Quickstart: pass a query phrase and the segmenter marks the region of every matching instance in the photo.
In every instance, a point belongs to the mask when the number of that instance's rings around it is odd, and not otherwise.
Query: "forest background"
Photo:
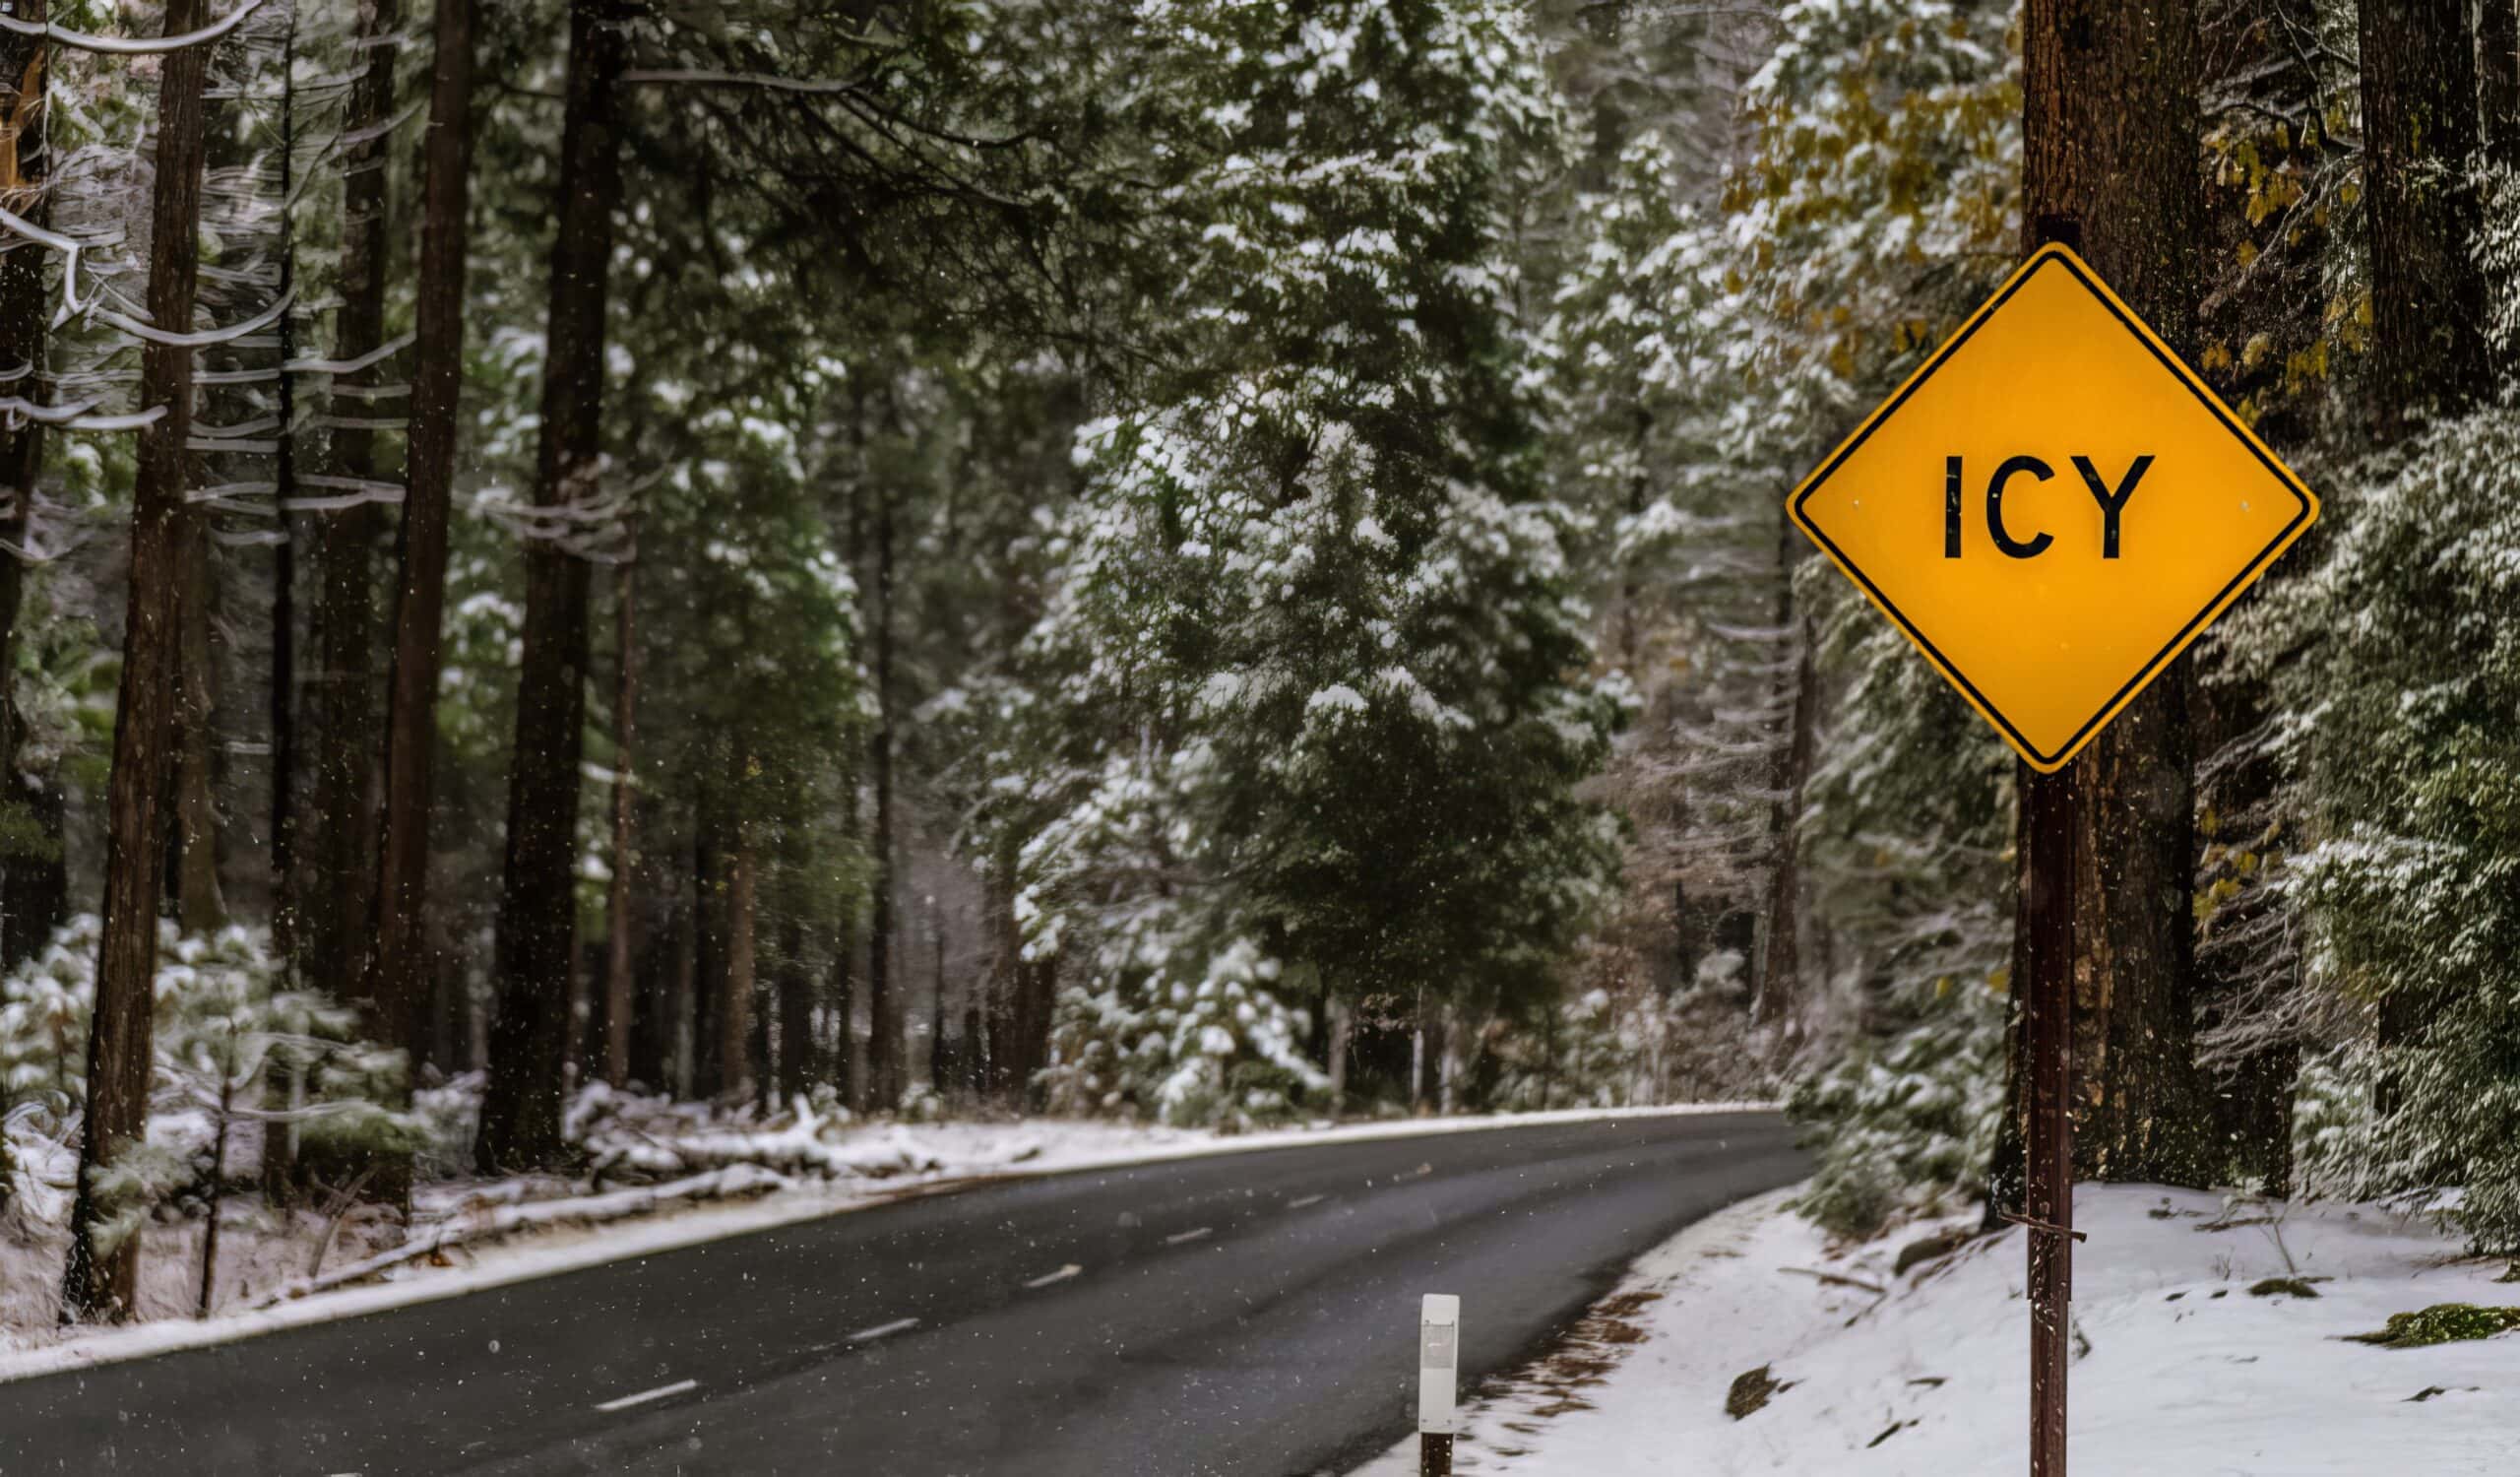
[[[1198,1124],[1791,1095],[1821,1152],[1805,1210],[1845,1234],[2009,1193],[2007,1025],[2016,942],[2015,761],[1784,521],[1783,495],[2022,255],[2022,20],[2002,4],[1513,0],[810,0],[15,4],[0,19],[0,1065],[8,1234],[60,1241],[66,1317],[131,1314],[142,1230],[359,1198],[393,1213],[448,1176],[586,1169],[590,1104],[645,1093],[748,1124],[793,1115],[1085,1114]],[[2379,0],[2165,4],[2140,139],[2169,160],[2154,324],[2327,499],[2326,523],[2085,762],[2094,839],[2076,1014],[2085,1175],[2289,1194],[2428,1193],[2482,1251],[2520,1252],[2520,421],[2508,404],[2520,233],[2520,9]]]

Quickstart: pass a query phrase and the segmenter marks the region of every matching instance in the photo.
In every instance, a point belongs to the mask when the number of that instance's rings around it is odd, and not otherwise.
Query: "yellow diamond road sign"
[[[2306,530],[2318,513],[2316,498],[2070,250],[2043,247],[1791,496],[1788,512],[2036,770],[2059,769]]]

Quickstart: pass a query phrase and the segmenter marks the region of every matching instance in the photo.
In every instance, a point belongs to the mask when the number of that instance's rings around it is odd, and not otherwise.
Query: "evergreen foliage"
[[[2254,613],[2244,646],[2282,701],[2278,744],[2312,821],[2310,846],[2287,864],[2288,886],[2316,932],[2310,963],[2317,987],[2380,1011],[2395,999],[2418,1023],[2412,1035],[2366,1059],[2377,1071],[2377,1118],[2362,1140],[2368,1157],[2344,1178],[2375,1186],[2466,1185],[2457,1219],[2484,1252],[2520,1252],[2520,749],[2514,746],[2513,713],[2520,712],[2520,532],[2519,413],[2499,406],[2429,426],[2390,459],[2339,485],[2331,503],[2335,531],[2316,569],[2292,580]]]
[[[1502,248],[1497,191],[1520,152],[1547,147],[1554,116],[1528,32],[1508,6],[1347,4],[1301,18],[1280,5],[1168,4],[1149,12],[1140,105],[1198,120],[1196,146],[1161,162],[1179,282],[1160,310],[1189,326],[1188,368],[1149,398],[1086,426],[1078,443],[1092,475],[1059,539],[1064,572],[1033,645],[1061,674],[1042,721],[1056,745],[1031,768],[1057,814],[1023,851],[1026,948],[1086,960],[1068,1029],[1116,1038],[1098,1055],[1144,1058],[1141,1016],[1216,984],[1216,960],[1264,959],[1227,972],[1256,997],[1288,967],[1352,1001],[1397,1001],[1423,988],[1481,1011],[1542,989],[1610,872],[1610,828],[1571,788],[1597,765],[1618,711],[1613,692],[1584,678],[1588,621],[1564,554],[1576,518],[1539,484],[1533,414],[1518,386],[1513,269]]]

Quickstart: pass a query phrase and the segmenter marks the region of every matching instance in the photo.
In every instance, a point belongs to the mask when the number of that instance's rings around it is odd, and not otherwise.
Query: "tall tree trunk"
[[[776,1072],[777,1092],[781,1099],[792,1100],[808,1093],[813,1085],[816,1063],[812,977],[805,960],[805,931],[802,909],[791,904],[781,924],[777,988],[778,1044]],[[789,876],[795,876],[802,859],[791,856],[788,861]]]
[[[858,899],[846,899],[840,920],[834,997],[836,1024],[833,1074],[843,1101],[859,1114],[871,1111],[877,1095],[872,1067],[872,1021],[862,1057],[856,1034],[856,971],[864,938]],[[865,391],[862,381],[852,384],[850,425],[852,453],[850,474],[846,481],[845,559],[860,590],[859,614],[861,631],[871,624],[873,587],[868,577],[865,504],[868,484]],[[872,744],[871,731],[864,746],[852,746],[844,767],[842,828],[848,852],[852,858],[864,856],[864,789]]]
[[[168,812],[164,788],[173,755],[184,548],[193,517],[184,500],[194,407],[192,350],[150,340],[142,347],[140,402],[166,413],[141,432],[134,489],[127,620],[108,799],[103,913],[87,1073],[89,1097],[81,1146],[61,1307],[63,1321],[129,1318],[137,1294],[139,1239],[111,1236],[110,1224],[126,1208],[99,1193],[99,1180],[146,1132],[151,1072],[155,966]],[[151,323],[169,334],[191,332],[198,266],[198,228],[206,136],[204,87],[210,47],[197,43],[169,52],[161,62],[147,305]],[[207,0],[169,0],[164,33],[179,36],[207,22]]]
[[[2491,393],[2491,380],[2483,329],[2488,301],[2484,275],[2471,253],[2479,214],[2474,192],[2466,186],[2466,161],[2479,143],[2476,42],[2468,0],[2362,0],[2359,7],[2366,226],[2370,273],[2372,383],[2379,440],[2394,441],[2427,414],[2454,412]],[[2430,998],[2418,992],[2394,989],[2378,1002],[2378,1040],[2385,1050],[2414,1044],[2432,1012]],[[2398,1094],[2393,1075],[2378,1084],[2382,1109],[2393,1108]]]
[[[398,538],[393,655],[388,695],[375,941],[365,993],[381,1042],[415,1058],[424,1036],[421,1015],[430,991],[425,926],[437,692],[463,350],[472,72],[474,66],[473,0],[437,0],[434,25],[435,65],[424,154],[412,390],[406,469],[407,492]],[[408,1201],[409,1170],[394,1165],[385,1176],[387,1192]]]
[[[181,928],[188,933],[212,933],[225,922],[226,909],[220,891],[218,857],[219,823],[215,779],[215,719],[217,703],[213,653],[214,594],[210,541],[204,520],[192,519],[186,534],[182,554],[175,835],[177,910]]]
[[[837,925],[829,998],[832,1038],[826,1073],[842,1102],[862,1113],[867,1105],[858,1096],[866,1083],[855,1069],[855,969],[860,942],[858,899],[845,895]],[[845,849],[853,859],[858,853],[862,838],[862,808],[860,804],[858,767],[853,755],[846,765],[842,785],[842,826]],[[850,568],[858,568],[852,549]]]
[[[738,1102],[749,1102],[755,1095],[756,1082],[752,1062],[753,1009],[756,981],[757,859],[752,826],[740,821],[727,877],[725,905],[726,966],[721,996],[722,1014],[719,1039],[722,1095]]]
[[[1012,907],[1012,849],[1001,844],[985,870],[983,907],[991,941],[985,1001],[986,1031],[989,1043],[988,1069],[981,1089],[985,1097],[999,1106],[1021,1110],[1023,1085],[1019,1075],[1021,1027],[1021,930]]]
[[[1029,1107],[1033,1102],[1035,1076],[1050,1064],[1050,1041],[1054,1024],[1057,990],[1057,960],[1054,956],[1038,960],[1019,959],[1016,966],[1016,982],[1019,993],[1016,1014],[1018,1036],[1007,1048],[1013,1060],[1011,1092],[1016,1106]]]
[[[896,711],[894,688],[894,499],[889,484],[875,487],[874,547],[875,562],[873,638],[877,716],[869,752],[874,796],[872,877],[868,970],[869,1036],[868,1068],[870,1107],[881,1112],[897,1107],[905,1088],[903,1025],[894,971],[897,885],[895,844],[894,750]]]
[[[35,840],[13,842],[0,859],[0,972],[37,953],[66,915],[67,879],[62,844],[63,799],[57,779],[25,774],[18,763],[27,730],[16,700],[15,678],[29,573],[19,550],[28,549],[43,448],[43,422],[23,417],[0,426],[0,538],[9,547],[0,550],[0,803],[23,808]],[[47,219],[49,164],[43,80],[50,53],[43,37],[0,32],[0,205],[40,225]],[[44,252],[25,247],[0,256],[0,364],[28,364],[23,393],[34,399],[45,376],[48,309]],[[19,8],[20,18],[36,25],[47,20],[47,0],[32,0]]]
[[[610,886],[607,895],[607,933],[604,1078],[618,1088],[629,1082],[634,1000],[631,917],[633,877],[638,865],[634,848],[635,799],[634,769],[639,662],[635,625],[635,557],[616,566],[616,635],[615,746]]]
[[[678,929],[670,989],[669,1078],[671,1095],[682,1100],[702,1095],[698,1085],[698,1028],[701,1005],[699,979],[703,912],[697,905],[701,885],[695,876],[692,894],[695,905]]]
[[[840,1101],[863,1109],[858,1094],[864,1083],[856,1061],[857,1044],[855,1031],[856,984],[855,964],[861,938],[854,902],[845,908],[837,928],[828,1003],[830,1039],[824,1076],[832,1083]]]
[[[2207,1093],[2193,1055],[2193,755],[2188,714],[2189,662],[2183,657],[2116,719],[2067,771],[2076,826],[2071,983],[2076,1173],[2094,1180],[2200,1185],[2211,1181]],[[2191,0],[2031,0],[2025,18],[2025,249],[2052,240],[2074,246],[2175,352],[2192,351],[2197,303],[2195,245],[2204,227],[2198,157],[2196,24]],[[1997,1198],[2018,1193],[2026,1043],[2016,1029]],[[2014,935],[2016,999],[2033,988],[2027,910]],[[2025,829],[2018,852],[2027,867],[2032,849]]]
[[[723,995],[726,953],[724,929],[725,850],[721,843],[713,791],[704,777],[699,787],[695,814],[692,872],[693,1003],[691,1020],[693,1072],[691,1092],[700,1098],[715,1098],[727,1086],[723,1070],[724,1057],[720,1039],[724,1016]]]
[[[2428,411],[2453,411],[2490,392],[2485,330],[2487,296],[2483,273],[2470,253],[2478,219],[2478,201],[2467,183],[2467,163],[2479,141],[2476,46],[2469,0],[2362,0],[2359,8],[2363,143],[2364,220],[2367,224],[2371,297],[2371,376],[2380,434],[2386,441]]]
[[[1784,680],[1786,739],[1774,758],[1770,844],[1772,849],[1763,959],[1752,1015],[1758,1025],[1772,1027],[1789,1021],[1799,986],[1800,964],[1798,950],[1800,924],[1799,826],[1805,789],[1814,755],[1817,701],[1816,672],[1807,620],[1797,623],[1793,586],[1797,558],[1788,546],[1779,557],[1778,630],[1789,632],[1796,653],[1792,675]],[[1788,522],[1783,535],[1796,545],[1803,543]]]
[[[1331,1115],[1335,1117],[1345,1112],[1347,1101],[1349,1070],[1354,1021],[1354,1009],[1345,1001],[1334,997],[1324,1006],[1332,1019],[1325,1067],[1329,1082],[1327,1098]]]
[[[574,867],[588,650],[588,564],[556,539],[529,540],[516,747],[511,774],[505,867],[497,927],[499,1006],[474,1157],[484,1170],[552,1164],[561,1156],[562,1070],[574,965]],[[619,171],[616,86],[625,48],[623,19],[616,0],[574,0],[571,27],[537,472],[537,500],[546,507],[575,507],[593,499],[600,470],[605,312]]]
[[[2520,0],[2481,0],[2477,29],[2482,115],[2482,140],[2487,160],[2505,168],[2520,168]]]
[[[357,996],[375,1036],[396,1039],[395,1027],[382,1019],[365,967],[375,931],[380,861],[377,821],[376,552],[382,511],[375,503],[360,502],[320,515],[315,546],[317,592],[312,631],[317,651],[310,862],[320,884],[309,889],[307,971],[316,984]],[[335,358],[353,364],[374,357],[384,342],[390,217],[387,124],[393,114],[395,46],[370,46],[364,70],[353,86],[346,122],[363,140],[346,147],[341,303],[336,313]],[[330,438],[329,474],[359,484],[386,482],[375,431],[344,424]],[[362,37],[389,36],[401,24],[401,0],[362,0]],[[379,383],[386,367],[374,364],[339,375],[337,383],[346,388]]]
[[[670,959],[676,946],[675,912],[669,902],[662,906],[642,901],[640,943],[636,958],[636,1004],[633,1014],[629,1077],[655,1091],[666,1091],[671,1078],[672,1003]],[[671,898],[677,895],[677,880],[666,866],[654,862],[642,867],[643,898]],[[650,805],[648,819],[653,821],[654,807]]]
[[[930,1012],[927,1073],[930,1091],[942,1096],[958,1071],[954,1049],[948,1038],[947,1027],[945,962],[945,938],[941,911],[931,902],[929,913],[933,965],[930,987]]]
[[[268,712],[270,750],[268,874],[271,892],[270,921],[271,952],[285,978],[293,983],[301,943],[298,909],[296,777],[298,754],[296,641],[296,521],[288,507],[297,494],[295,382],[286,367],[296,356],[296,311],[283,313],[277,326],[279,375],[275,386],[279,425],[274,469],[277,534],[272,572]],[[293,206],[295,191],[295,16],[293,11],[282,52],[283,88],[279,120],[279,288],[282,298],[292,300],[297,276]],[[265,1161],[274,1184],[284,1167],[275,1161],[266,1145]]]

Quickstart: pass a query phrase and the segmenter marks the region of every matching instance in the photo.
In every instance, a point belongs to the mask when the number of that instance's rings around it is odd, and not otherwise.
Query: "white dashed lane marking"
[[[905,1317],[857,1331],[848,1336],[850,1343],[862,1343],[874,1341],[918,1326],[919,1319],[913,1317]]]
[[[1177,1245],[1199,1240],[1212,1234],[1213,1227],[1200,1227],[1165,1238],[1166,1245]]]
[[[1292,1210],[1304,1208],[1325,1199],[1327,1195],[1316,1193],[1289,1201],[1285,1208]]]
[[[1069,1279],[1081,1274],[1083,1268],[1077,1263],[1067,1263],[1057,1270],[1028,1281],[1022,1285],[1029,1290],[1038,1290]]]
[[[697,1387],[697,1380],[688,1379],[640,1392],[598,1403],[595,1408],[601,1412],[614,1412],[685,1392]]]

